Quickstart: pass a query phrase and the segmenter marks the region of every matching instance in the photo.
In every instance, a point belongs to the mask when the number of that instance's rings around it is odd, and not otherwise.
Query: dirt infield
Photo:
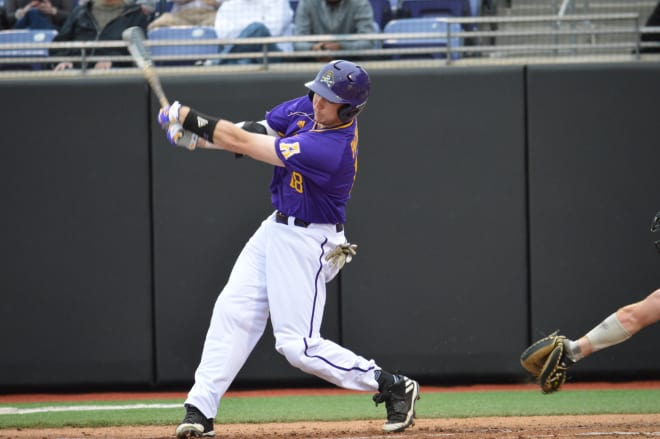
[[[402,433],[386,434],[381,431],[381,421],[271,423],[267,424],[232,424],[216,425],[216,437],[239,439],[307,439],[372,439],[376,438],[401,439],[441,438],[478,439],[593,438],[599,439],[610,438],[621,439],[631,437],[639,438],[660,437],[660,406],[657,414],[596,415],[584,416],[489,417],[457,419],[417,419],[415,426]],[[174,438],[174,426],[39,429],[10,429],[0,430],[0,439],[79,439],[86,438],[149,439]],[[119,393],[71,395],[0,395],[0,403],[39,401],[121,400],[132,399],[176,398],[183,400],[186,393],[143,393],[139,394]],[[229,392],[226,396],[239,397],[295,395],[306,394],[338,394],[347,392],[340,389],[299,389],[295,390],[269,390]],[[584,389],[660,388],[660,381],[612,384],[600,383],[569,384],[565,388]],[[442,392],[497,390],[521,390],[538,389],[535,385],[494,386],[490,385],[443,388],[424,387],[425,392],[437,391]]]
[[[290,423],[264,424],[235,424],[216,426],[216,437],[238,439],[264,439],[268,438],[281,439],[289,438],[300,439],[360,439],[365,438],[412,439],[431,438],[482,439],[499,438],[515,439],[552,438],[594,438],[598,439],[611,438],[621,439],[629,437],[641,438],[660,437],[660,414],[646,415],[617,415],[482,418],[456,419],[418,419],[415,426],[402,433],[386,434],[380,430],[381,421]],[[153,426],[155,427],[85,428],[31,430],[8,430],[0,431],[3,438],[66,439],[82,438],[149,439],[173,438],[174,426]]]

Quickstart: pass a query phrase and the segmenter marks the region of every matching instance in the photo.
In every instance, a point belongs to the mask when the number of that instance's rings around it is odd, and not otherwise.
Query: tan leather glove
[[[352,259],[356,254],[357,248],[357,244],[352,244],[347,242],[337,246],[325,256],[326,261],[328,261],[339,268],[341,270],[345,263],[350,263]]]

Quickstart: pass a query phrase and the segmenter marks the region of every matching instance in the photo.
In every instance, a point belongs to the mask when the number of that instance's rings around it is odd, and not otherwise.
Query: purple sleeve
[[[266,117],[269,126],[279,133],[281,137],[290,135],[300,129],[297,122],[301,119],[313,120],[313,111],[310,99],[305,95],[282,103],[267,112]]]

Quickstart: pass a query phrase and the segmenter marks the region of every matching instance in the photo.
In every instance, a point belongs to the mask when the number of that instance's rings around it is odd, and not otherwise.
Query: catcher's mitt
[[[521,365],[535,377],[538,381],[543,393],[551,393],[560,390],[561,385],[565,382],[567,369],[573,362],[566,357],[564,350],[564,341],[566,337],[558,334],[558,331],[555,332],[539,340],[523,351],[520,358]]]

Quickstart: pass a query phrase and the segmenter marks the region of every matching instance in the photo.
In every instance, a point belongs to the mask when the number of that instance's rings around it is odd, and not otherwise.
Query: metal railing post
[[[451,61],[451,27],[449,23],[446,23],[446,33],[447,37],[446,52],[446,65],[450,65]]]
[[[635,59],[639,61],[641,58],[641,33],[639,16],[635,19],[636,37],[636,43],[634,51],[635,57]]]
[[[86,73],[87,69],[88,69],[85,49],[84,46],[81,50],[81,69],[82,73]]]

